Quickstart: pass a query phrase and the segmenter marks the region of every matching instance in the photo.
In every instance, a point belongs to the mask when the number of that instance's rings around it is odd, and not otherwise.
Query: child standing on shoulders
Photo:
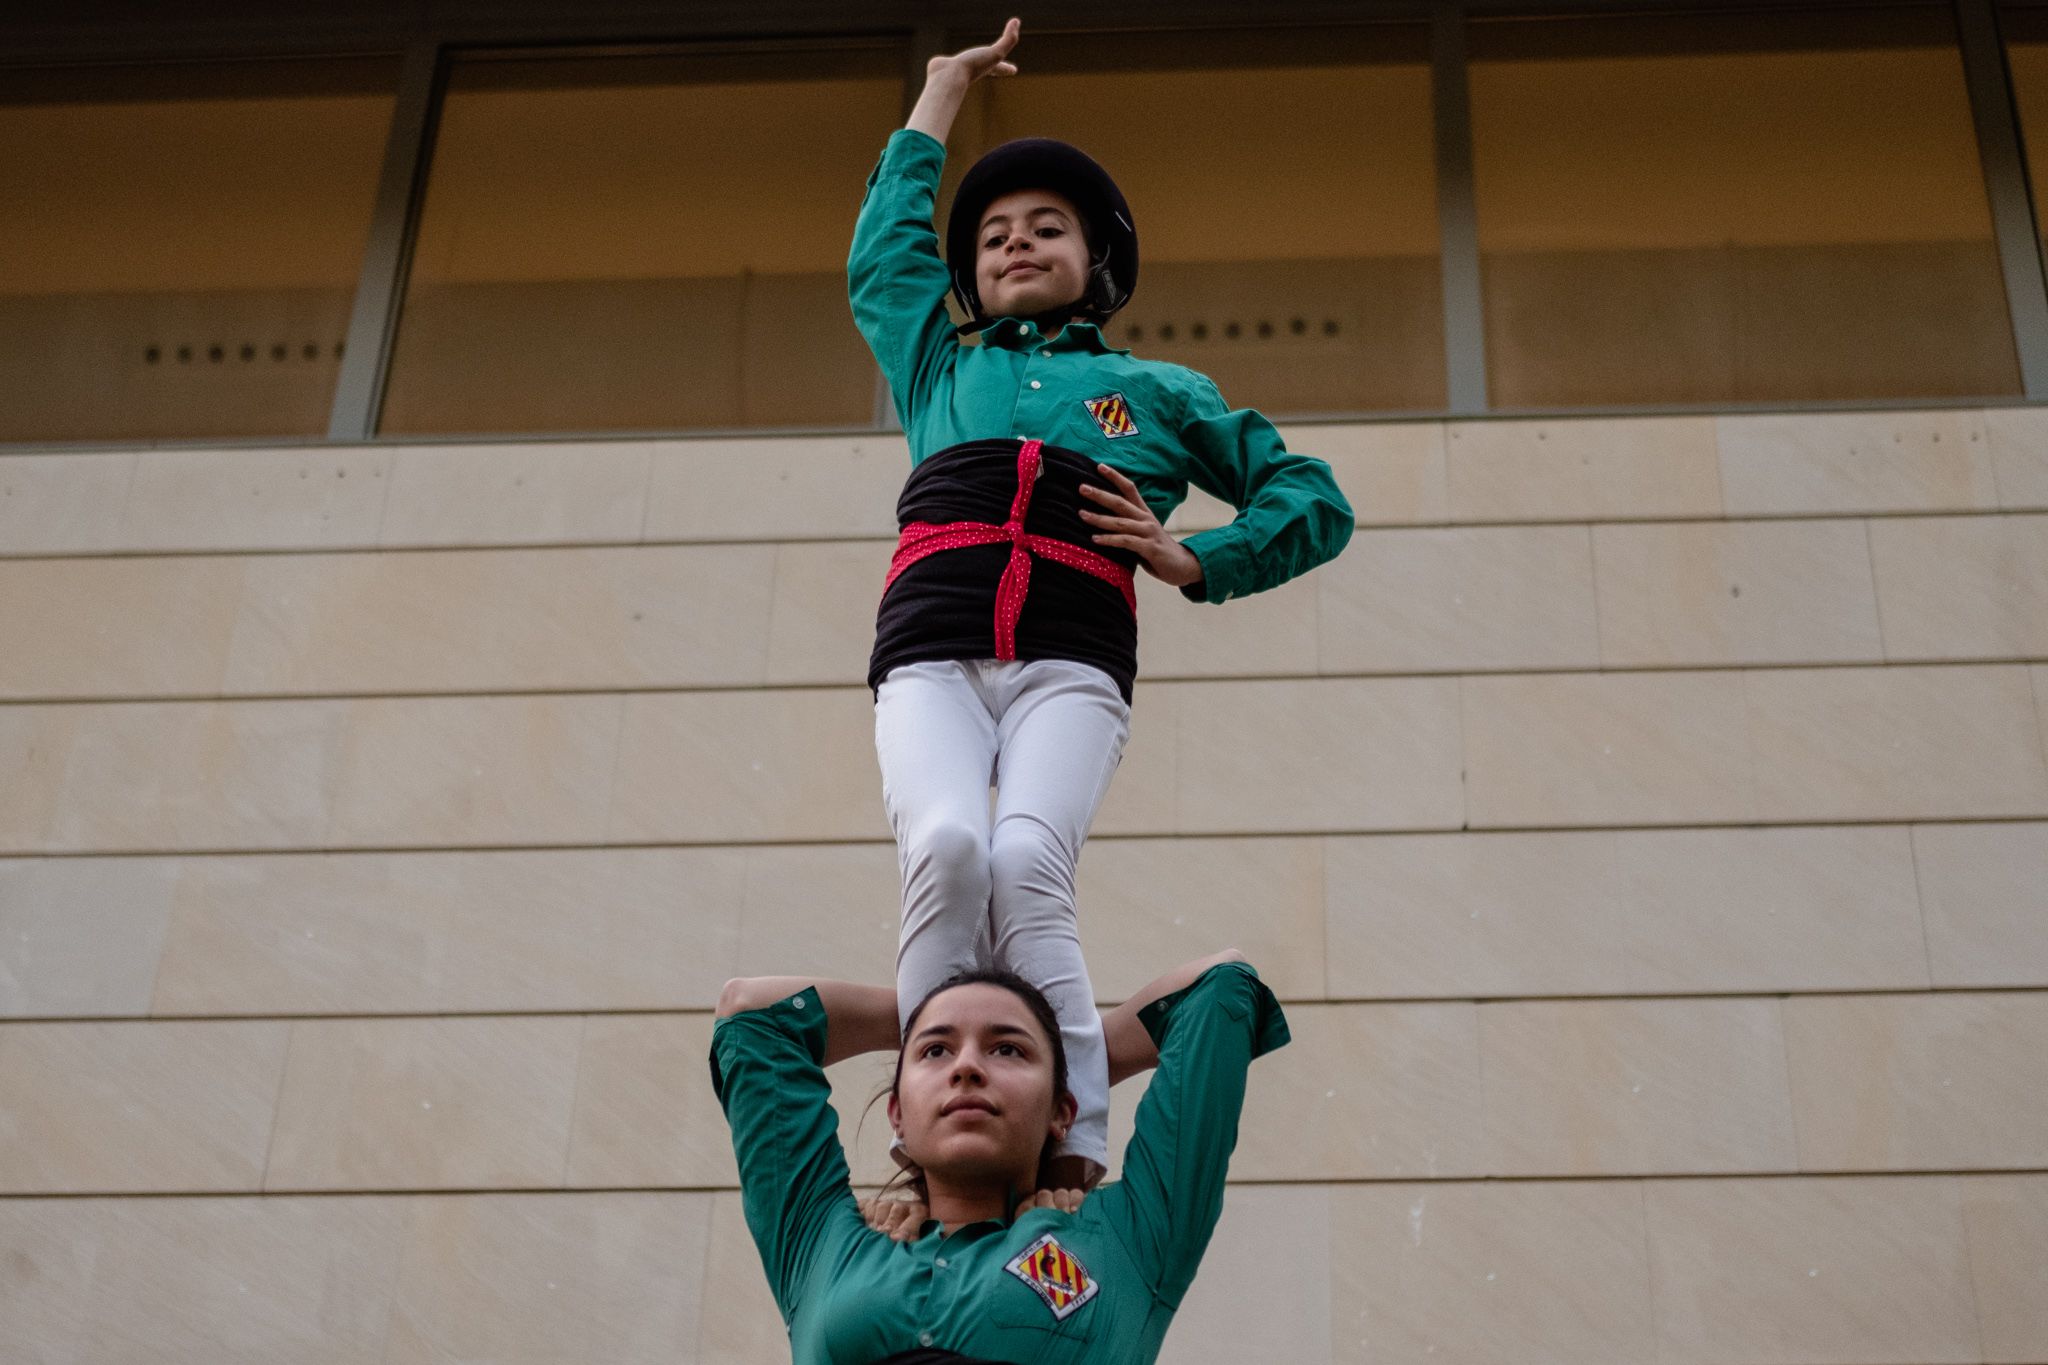
[[[1350,538],[1354,516],[1324,461],[1288,452],[1273,425],[1256,411],[1230,408],[1205,375],[1110,346],[1100,329],[1130,298],[1138,277],[1138,239],[1126,199],[1099,164],[1066,143],[1028,138],[994,148],[965,174],[950,212],[943,257],[932,219],[949,130],[972,83],[1009,74],[1021,26],[1012,18],[994,43],[931,60],[922,96],[869,179],[848,262],[852,313],[889,383],[910,447],[912,470],[898,503],[902,537],[884,586],[870,668],[885,804],[898,846],[904,888],[896,996],[907,1010],[953,973],[989,963],[1022,976],[1049,998],[1059,1022],[1079,1112],[1043,1184],[1086,1189],[1107,1163],[1108,1072],[1101,1025],[1081,949],[1075,902],[1075,864],[1126,743],[1136,663],[1135,567],[1179,589],[1189,601],[1218,603],[1274,587],[1334,557]],[[1176,540],[1160,524],[1195,486],[1238,508],[1231,524]],[[951,291],[972,320],[956,329],[945,306]]]

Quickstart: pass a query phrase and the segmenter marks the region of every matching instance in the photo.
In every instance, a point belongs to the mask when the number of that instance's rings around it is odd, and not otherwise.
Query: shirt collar
[[[992,1219],[980,1220],[950,1228],[936,1219],[928,1218],[921,1224],[916,1241],[923,1241],[935,1234],[939,1234],[936,1241],[940,1243],[949,1243],[973,1241],[989,1235],[1005,1232],[1014,1220]]]
[[[1109,346],[1097,324],[1083,321],[1068,322],[1056,337],[1047,341],[1035,323],[1027,319],[1005,317],[995,321],[982,332],[984,342],[1012,350],[1042,349],[1053,350],[1084,350],[1099,354],[1130,355],[1128,349]]]

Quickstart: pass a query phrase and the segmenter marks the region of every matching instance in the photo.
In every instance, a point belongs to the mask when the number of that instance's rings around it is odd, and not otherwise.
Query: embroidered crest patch
[[[1064,1249],[1052,1233],[1046,1233],[1004,1268],[1031,1287],[1045,1303],[1057,1321],[1066,1319],[1095,1296],[1099,1288],[1076,1257]]]
[[[1084,405],[1106,437],[1115,438],[1138,434],[1125,396],[1118,392],[1084,401]]]

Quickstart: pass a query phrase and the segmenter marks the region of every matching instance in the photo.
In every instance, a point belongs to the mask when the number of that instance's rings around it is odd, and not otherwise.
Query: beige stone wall
[[[1266,598],[1200,611],[1148,590],[1134,741],[1083,867],[1086,944],[1105,998],[1191,953],[1238,942],[1289,1002],[1297,1044],[1258,1067],[1224,1226],[1167,1350],[1169,1360],[1866,1365],[2048,1359],[2048,422],[2035,410],[1295,426],[1292,444],[1331,457],[1362,521],[1339,562]],[[780,969],[881,977],[892,958],[893,885],[861,676],[904,450],[884,437],[0,455],[0,1293],[0,1360],[39,1362],[776,1361],[782,1337],[739,1218],[730,1153],[702,1063],[712,1001],[727,975]],[[841,1068],[846,1131],[863,1172],[878,1171],[880,1121],[856,1124],[876,1066]]]

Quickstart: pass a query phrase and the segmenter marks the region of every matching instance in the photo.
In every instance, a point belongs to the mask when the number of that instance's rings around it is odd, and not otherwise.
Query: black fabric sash
[[[943,550],[909,565],[888,589],[879,606],[867,682],[876,689],[894,666],[915,662],[995,658],[995,594],[1012,550],[1008,543]],[[1137,625],[1118,587],[1084,572],[1041,557],[1034,561],[1029,592],[1016,631],[1018,659],[1065,659],[1098,667],[1113,679],[1128,703],[1137,671]],[[1006,522],[1016,492],[1019,440],[988,440],[951,446],[915,466],[898,500],[898,523]],[[1082,483],[1102,484],[1094,458],[1048,444],[1041,448],[1042,465],[1025,520],[1026,531],[1088,548],[1118,562],[1135,566],[1139,557],[1127,550],[1095,546],[1092,528],[1077,515],[1082,508],[1098,506],[1078,493]]]

